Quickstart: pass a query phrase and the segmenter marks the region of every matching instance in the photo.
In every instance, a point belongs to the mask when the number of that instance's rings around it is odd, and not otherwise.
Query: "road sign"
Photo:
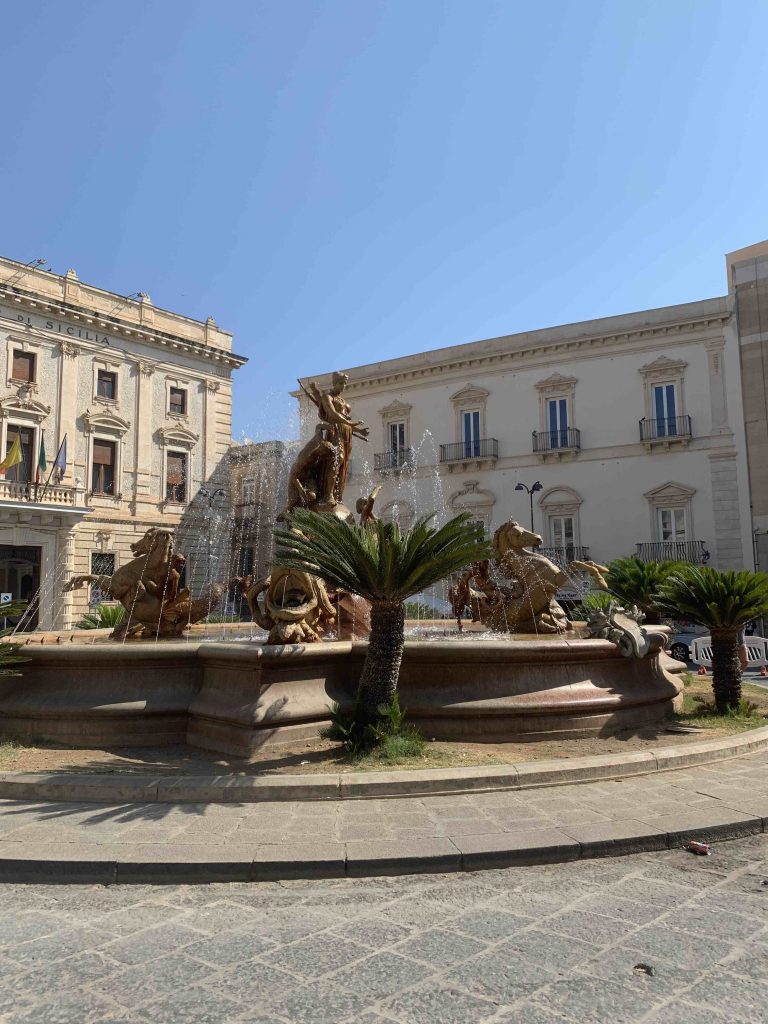
[[[0,592],[0,606],[5,605],[12,603],[13,599],[12,593],[6,592]]]

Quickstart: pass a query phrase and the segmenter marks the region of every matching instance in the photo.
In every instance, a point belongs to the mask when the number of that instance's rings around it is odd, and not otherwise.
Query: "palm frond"
[[[745,571],[719,571],[713,568],[688,565],[676,568],[660,586],[659,594],[665,613],[698,623],[712,629],[727,629],[736,628],[755,618],[768,613],[768,574]]]
[[[275,563],[321,577],[331,584],[374,601],[403,601],[472,563],[490,555],[490,548],[481,525],[472,522],[469,514],[463,513],[437,529],[430,525],[433,515],[419,518],[410,530],[402,532],[397,524],[378,522],[364,526],[344,522],[333,516],[296,509],[292,516],[294,528],[300,532],[277,527],[274,532],[276,544]]]

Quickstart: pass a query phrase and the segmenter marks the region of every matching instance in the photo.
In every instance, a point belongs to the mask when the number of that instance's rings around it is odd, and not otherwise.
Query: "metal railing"
[[[636,544],[636,553],[638,558],[645,562],[658,561],[682,561],[697,564],[706,564],[710,558],[710,554],[703,541],[663,541],[661,542],[644,542]]]
[[[36,487],[34,483],[28,482],[17,482],[4,479],[0,479],[0,502],[7,501],[28,502],[49,505],[76,507],[76,496],[75,487],[49,484],[47,489],[42,482]]]
[[[452,444],[440,444],[440,463],[466,461],[480,459],[498,459],[498,440],[493,438],[486,438],[469,441],[465,441]]]
[[[540,547],[535,550],[539,553],[542,554],[560,566],[565,566],[575,560],[584,561],[589,560],[589,547],[578,545],[565,545],[567,546],[544,547]]]
[[[644,418],[639,421],[641,441],[664,440],[670,438],[690,438],[692,434],[692,421],[689,415],[658,418]]]
[[[387,470],[394,470],[406,468],[411,468],[414,464],[414,452],[412,448],[403,448],[374,454],[374,469],[378,471]]]
[[[571,427],[557,430],[533,431],[533,449],[534,453],[562,450],[581,450],[580,430]]]

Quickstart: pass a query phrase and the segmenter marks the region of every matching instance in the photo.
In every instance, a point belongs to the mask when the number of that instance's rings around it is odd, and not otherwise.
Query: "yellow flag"
[[[6,472],[23,461],[23,458],[19,434],[17,433],[12,445],[4,460],[0,464],[0,472]]]

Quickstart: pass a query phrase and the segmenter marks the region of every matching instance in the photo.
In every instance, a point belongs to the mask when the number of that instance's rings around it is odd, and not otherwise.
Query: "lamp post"
[[[543,485],[538,480],[529,488],[526,484],[519,482],[515,485],[515,490],[520,491],[525,491],[529,494],[530,500],[531,531],[535,532],[534,527],[533,504],[533,497],[534,493],[543,489]]]
[[[207,501],[209,511],[208,524],[207,551],[207,577],[208,583],[212,583],[212,574],[211,570],[212,562],[212,535],[213,519],[212,514],[214,503],[219,496],[226,496],[226,492],[223,488],[219,487],[212,491],[202,486],[197,493]]]

